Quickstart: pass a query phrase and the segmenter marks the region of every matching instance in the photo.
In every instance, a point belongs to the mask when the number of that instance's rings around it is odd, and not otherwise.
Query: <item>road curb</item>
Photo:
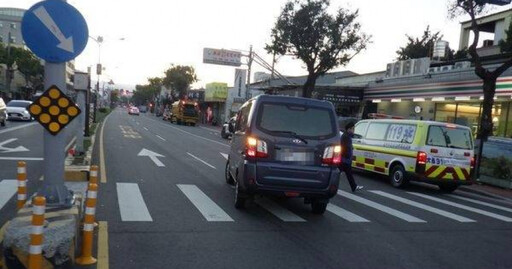
[[[487,191],[479,190],[470,187],[464,186],[460,186],[459,189],[460,190],[462,191],[485,196],[492,198],[504,200],[510,202],[512,202],[512,199],[510,198],[495,194]]]

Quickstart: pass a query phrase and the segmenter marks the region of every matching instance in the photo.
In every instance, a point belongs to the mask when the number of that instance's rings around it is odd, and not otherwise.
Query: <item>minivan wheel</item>
[[[315,214],[323,214],[326,210],[327,204],[328,206],[328,200],[327,202],[323,201],[316,200],[312,200],[311,205],[312,209],[312,213]]]
[[[458,187],[458,185],[454,184],[440,184],[438,185],[441,191],[447,193],[451,193],[455,191]]]
[[[234,180],[229,171],[229,159],[226,164],[225,172],[225,176],[226,182],[228,185],[234,185]]]
[[[397,188],[401,188],[407,185],[408,181],[406,178],[405,174],[405,170],[402,165],[398,164],[394,166],[393,167],[390,174],[390,179],[392,186],[393,186]]]
[[[245,207],[246,198],[244,195],[243,191],[241,190],[238,182],[236,182],[235,189],[235,208],[238,209],[244,209]]]

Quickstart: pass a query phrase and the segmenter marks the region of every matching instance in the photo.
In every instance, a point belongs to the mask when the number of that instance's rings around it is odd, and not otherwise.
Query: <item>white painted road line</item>
[[[37,122],[31,122],[33,123],[24,124],[19,126],[13,127],[3,130],[0,131],[0,135],[1,134],[17,130],[28,127],[38,124]]]
[[[378,210],[404,220],[408,222],[419,223],[427,223],[424,220],[417,218],[413,216],[399,211],[380,204],[374,202],[369,200],[349,193],[341,190],[338,190],[338,195],[360,203]]]
[[[118,201],[122,221],[146,221],[151,222],[152,220],[141,193],[137,183],[116,183],[117,187]]]
[[[190,153],[187,152],[188,155],[197,160],[210,167],[214,169],[215,169],[217,168],[199,158],[195,156]]]
[[[283,221],[288,222],[305,222],[307,221],[298,216],[287,209],[284,208],[272,201],[266,198],[263,198],[259,199],[254,200],[257,204],[265,209]]]
[[[207,221],[214,222],[233,222],[234,220],[223,210],[195,185],[177,184],[177,186],[192,203],[200,212],[204,216]]]
[[[190,135],[207,141],[221,145],[226,147],[230,147],[230,145],[226,144],[213,140],[197,135],[194,134],[183,130],[179,128],[172,126],[168,124],[163,124],[165,126],[170,128],[175,129],[179,131]],[[148,118],[150,120],[156,122],[160,124],[162,124],[162,123],[158,121]]]
[[[414,195],[430,200],[462,209],[476,213],[483,215],[500,220],[507,222],[512,222],[512,218],[510,218],[500,215],[489,212],[475,208],[463,205],[445,200],[418,193],[412,192],[407,192],[410,194]]]
[[[142,128],[147,131],[148,131],[148,128],[144,127]]]
[[[228,158],[228,154],[223,153],[219,153],[227,160]]]
[[[447,196],[462,200],[467,201],[478,204],[490,207],[512,213],[512,208],[509,208],[493,204],[468,198],[450,194],[451,195],[447,195]]]
[[[0,160],[4,160],[21,161],[43,161],[44,159],[45,158],[28,157],[0,157]]]
[[[3,180],[1,181],[0,182],[0,209],[2,209],[5,205],[17,191],[17,180]]]
[[[215,132],[214,135],[215,133],[220,134],[220,131],[215,130],[211,128],[199,126],[199,128],[201,128],[207,130],[211,132]]]
[[[355,214],[330,203],[329,203],[326,210],[350,222],[370,222],[370,221]]]
[[[397,196],[385,192],[379,191],[371,191],[371,192],[384,197],[415,207],[428,211],[432,213],[440,215],[457,221],[467,223],[472,222],[476,222],[476,221],[465,217],[448,212],[440,209],[436,208],[423,204],[407,199]]]
[[[164,141],[165,141],[167,140],[162,137],[158,135],[156,135],[158,138]]]

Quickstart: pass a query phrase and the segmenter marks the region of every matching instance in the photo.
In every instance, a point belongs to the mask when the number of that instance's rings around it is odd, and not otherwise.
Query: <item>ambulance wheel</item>
[[[408,181],[406,178],[405,170],[403,166],[401,164],[397,164],[392,167],[390,175],[390,181],[393,187],[400,188],[401,188],[407,185]]]
[[[441,191],[447,193],[451,193],[455,191],[458,187],[458,185],[454,184],[440,184],[438,185]]]

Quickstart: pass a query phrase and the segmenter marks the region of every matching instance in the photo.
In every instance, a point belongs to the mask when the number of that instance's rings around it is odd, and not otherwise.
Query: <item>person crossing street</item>
[[[352,168],[353,148],[352,139],[354,132],[354,122],[349,122],[345,127],[345,131],[341,137],[342,157],[341,167],[341,171],[345,173],[351,188],[352,192],[358,191],[363,189],[363,186],[358,186],[355,182],[354,178],[352,174]]]

